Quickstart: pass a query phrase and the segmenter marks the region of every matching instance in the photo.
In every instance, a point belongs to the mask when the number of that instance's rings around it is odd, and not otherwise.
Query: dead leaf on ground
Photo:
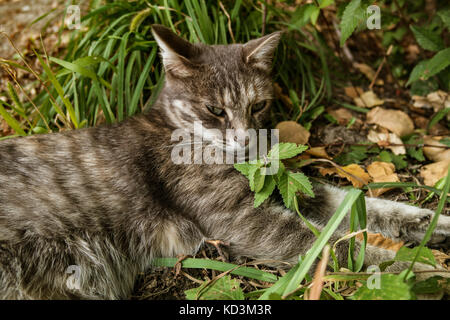
[[[430,93],[425,97],[416,95],[412,96],[413,102],[413,106],[417,108],[423,108],[428,109],[432,108],[436,112],[444,108],[450,108],[450,95],[444,91],[440,90]]]
[[[279,131],[279,138],[280,142],[288,142],[305,145],[308,141],[311,133],[298,123],[294,121],[284,121],[279,123],[278,123],[276,127]]]
[[[395,134],[393,133],[385,133],[377,132],[373,130],[370,130],[367,137],[369,141],[376,143],[381,147],[384,147],[390,149],[394,154],[398,155],[402,154],[406,154],[406,149],[403,145],[395,146],[390,146],[391,142],[393,144],[403,144],[402,140]]]
[[[312,147],[304,152],[315,157],[320,158],[331,159],[331,158],[327,153],[325,147]]]
[[[351,86],[349,87],[345,87],[344,90],[346,95],[351,98],[355,98],[364,93],[363,89],[360,87],[355,87]]]
[[[423,152],[426,157],[431,160],[435,162],[447,160],[450,160],[450,149],[429,147],[425,146],[427,147],[423,147]],[[444,137],[440,136],[430,137],[431,136],[428,136],[424,137],[424,144],[433,145],[444,147],[446,146],[438,141]]]
[[[445,160],[441,161],[426,165],[422,167],[420,171],[420,175],[424,180],[424,184],[428,186],[433,186],[441,179],[446,176],[450,162],[450,160]]]
[[[384,100],[379,99],[376,94],[372,91],[366,91],[359,97],[355,97],[354,100],[355,104],[360,107],[366,107],[371,108],[380,105],[384,104]]]
[[[450,261],[450,255],[448,255],[443,252],[439,250],[431,249],[432,253],[436,260],[441,266],[449,268],[446,265],[446,263],[449,259]]]
[[[352,113],[349,110],[345,108],[341,108],[337,109],[334,109],[326,111],[337,120],[340,125],[347,125],[353,117]]]
[[[370,180],[370,176],[367,174],[363,168],[356,164],[350,164],[350,165],[342,167],[339,169],[335,167],[327,168],[320,168],[319,171],[323,176],[330,174],[337,174],[341,177],[346,179],[351,182],[354,187],[359,188],[363,187],[363,186],[368,184]]]
[[[368,166],[367,169],[368,174],[369,174],[374,182],[398,182],[400,181],[395,171],[395,166],[391,163],[375,161]],[[377,189],[371,189],[373,196],[378,196],[387,191],[393,188],[379,188]]]
[[[400,137],[410,134],[414,131],[414,124],[411,118],[404,112],[399,110],[385,109],[380,107],[376,107],[367,113],[367,123],[376,124],[385,128],[394,133]]]
[[[353,66],[366,76],[370,81],[373,81],[374,78],[376,73],[371,67],[366,64],[362,63],[357,63],[356,61],[353,65]],[[383,85],[384,83],[385,82],[381,79],[377,79],[375,83],[377,85]]]
[[[372,233],[368,232],[367,235],[367,243],[373,246],[389,250],[396,251],[396,252],[404,245],[403,241],[398,242],[391,239],[385,237],[379,233]],[[356,235],[356,238],[361,241],[363,240],[363,233]]]

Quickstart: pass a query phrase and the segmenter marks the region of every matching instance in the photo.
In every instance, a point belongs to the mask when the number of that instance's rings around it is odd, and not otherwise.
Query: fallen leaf
[[[353,65],[353,66],[366,76],[370,81],[373,81],[374,78],[376,73],[371,67],[366,64],[362,63],[356,63],[356,61]],[[384,83],[382,79],[377,79],[375,83],[375,84],[379,85],[383,85]]]
[[[401,242],[397,242],[389,238],[384,237],[382,234],[378,233],[373,233],[367,232],[367,243],[373,246],[374,246],[385,249],[395,251],[397,252],[404,244],[404,242],[400,241]],[[363,240],[363,233],[356,235],[356,238],[361,241]]]
[[[367,113],[367,123],[376,124],[385,128],[394,133],[400,137],[410,134],[414,131],[414,124],[411,118],[404,112],[399,110],[386,109],[379,107],[377,107]]]
[[[279,138],[280,142],[288,142],[305,145],[308,141],[311,133],[298,123],[294,121],[284,121],[279,123],[278,123],[276,127],[279,131]]]
[[[445,160],[441,161],[426,165],[422,167],[420,171],[420,175],[424,180],[424,184],[428,186],[433,186],[441,179],[446,176],[450,162],[450,160]]]
[[[331,158],[327,153],[325,147],[312,147],[304,152],[315,157],[320,158],[331,159]]]
[[[450,95],[442,90],[439,90],[434,92],[430,93],[425,97],[416,95],[412,96],[413,101],[413,106],[417,108],[433,109],[435,113],[444,108],[450,108]]]
[[[366,107],[371,108],[380,105],[384,104],[384,100],[379,99],[376,94],[372,91],[367,91],[362,94],[358,97],[353,98],[356,105],[362,107]]]
[[[435,162],[447,160],[450,160],[450,149],[429,147],[425,146],[424,148],[423,146],[423,152],[426,157],[431,160]],[[431,136],[427,136],[425,137],[424,138],[424,144],[430,145],[434,145],[444,147],[446,146],[438,141],[444,137],[440,136],[430,137]]]
[[[349,122],[353,117],[352,113],[347,109],[345,108],[341,108],[337,109],[334,109],[326,111],[337,120],[340,125],[345,125],[349,123]]]
[[[370,180],[370,176],[365,172],[363,168],[356,164],[350,164],[350,165],[342,167],[339,169],[335,167],[329,168],[320,168],[319,171],[322,175],[333,174],[337,174],[341,177],[346,179],[351,182],[354,187],[359,188],[363,187],[363,186],[368,184]]]
[[[446,261],[450,260],[450,256],[439,250],[431,249],[432,253],[436,260],[441,266],[446,267]]]
[[[400,181],[395,171],[395,167],[393,163],[375,161],[368,166],[367,169],[368,174],[369,174],[374,182],[398,182]],[[378,196],[387,191],[393,188],[378,188],[376,189],[372,189],[372,193],[374,196]]]
[[[392,133],[383,133],[377,132],[373,130],[370,130],[368,135],[367,137],[369,141],[376,143],[381,147],[387,148],[391,150],[395,155],[406,154],[406,149],[403,145],[395,146],[390,146],[391,142],[393,144],[403,144],[403,142],[396,134]]]
[[[350,87],[346,87],[344,88],[345,94],[349,97],[353,99],[354,98],[358,97],[364,93],[363,89],[359,87],[355,87],[351,86]]]

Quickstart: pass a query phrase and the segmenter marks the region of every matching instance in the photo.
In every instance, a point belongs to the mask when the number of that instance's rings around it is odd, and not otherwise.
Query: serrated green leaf
[[[412,25],[410,27],[415,37],[418,44],[424,49],[432,51],[438,51],[444,48],[444,45],[442,40],[439,34],[427,29],[426,28]]]
[[[409,300],[413,298],[411,291],[411,285],[403,281],[403,277],[401,275],[389,274],[381,274],[380,277],[380,288],[369,288],[367,285],[367,281],[362,287],[358,289],[355,293],[350,299],[355,300]]]
[[[340,25],[341,34],[340,45],[343,46],[345,42],[350,36],[354,31],[358,25],[363,19],[364,15],[364,11],[361,5],[361,0],[352,0],[345,8]]]
[[[259,172],[259,167],[254,165],[255,166],[250,167],[248,175],[247,179],[248,177],[249,181],[249,184],[251,191],[255,191],[255,175],[258,170]]]
[[[435,293],[440,291],[444,288],[443,287],[439,282],[442,278],[441,276],[435,276],[422,281],[418,282],[413,285],[412,291],[416,294],[430,294]]]
[[[308,149],[308,146],[300,145],[298,145],[294,143],[279,143],[275,145],[274,145],[270,151],[268,155],[269,158],[274,159],[288,159],[293,157],[303,152]]]
[[[278,180],[277,185],[279,189],[283,199],[284,203],[287,208],[293,208],[293,199],[296,195],[296,192],[300,191],[308,195],[313,197],[314,195],[311,184],[306,176],[302,173],[294,173],[286,171],[282,175]]]
[[[396,261],[405,261],[409,262],[413,261],[413,260],[417,254],[419,247],[409,248],[405,246],[401,247],[399,251],[398,250],[394,259]],[[420,250],[420,254],[417,259],[417,262],[427,264],[434,266],[436,265],[436,261],[433,254],[430,249],[424,247]]]
[[[426,60],[418,63],[413,69],[406,84],[406,86],[422,78],[423,78],[424,74],[427,69],[427,60]]]
[[[242,290],[240,287],[240,281],[236,279],[232,279],[230,275],[226,275],[216,281],[212,284],[208,285],[206,282],[199,287],[185,291],[186,297],[189,300],[244,300],[244,295]]]
[[[246,163],[236,163],[235,165],[234,163],[234,168],[247,177],[248,177],[250,169],[251,168],[256,165],[252,164]]]
[[[264,186],[259,192],[255,193],[254,208],[259,207],[273,192],[275,188],[276,184],[275,180],[274,180],[273,176],[266,176],[265,179]]]
[[[265,179],[266,176],[262,174],[260,169],[259,169],[255,171],[254,178],[254,191],[257,193],[263,188]]]
[[[426,80],[431,77],[437,74],[446,68],[450,65],[450,47],[440,51],[435,54],[432,58],[428,60],[422,61],[413,69],[408,80],[407,85],[411,83],[420,79],[422,80]]]

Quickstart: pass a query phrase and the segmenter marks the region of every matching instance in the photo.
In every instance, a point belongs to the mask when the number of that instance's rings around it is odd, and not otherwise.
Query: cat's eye
[[[224,111],[223,109],[208,105],[206,105],[207,109],[212,113],[217,116],[224,116]]]
[[[255,113],[261,111],[266,105],[266,101],[263,101],[253,105],[252,108],[252,113]]]

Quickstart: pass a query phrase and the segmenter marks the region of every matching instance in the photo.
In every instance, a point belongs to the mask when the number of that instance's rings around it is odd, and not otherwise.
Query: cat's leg
[[[380,233],[389,238],[418,243],[422,240],[434,214],[433,211],[416,207],[402,203],[388,200],[366,197],[367,221],[368,228],[370,232]],[[316,199],[312,199],[305,207],[304,212],[307,217],[320,223],[326,223],[331,216],[335,211],[346,195],[346,191],[328,185],[320,186],[315,189]],[[432,244],[448,245],[450,237],[450,217],[441,215],[430,242]],[[348,229],[348,215],[341,225],[342,230]]]

